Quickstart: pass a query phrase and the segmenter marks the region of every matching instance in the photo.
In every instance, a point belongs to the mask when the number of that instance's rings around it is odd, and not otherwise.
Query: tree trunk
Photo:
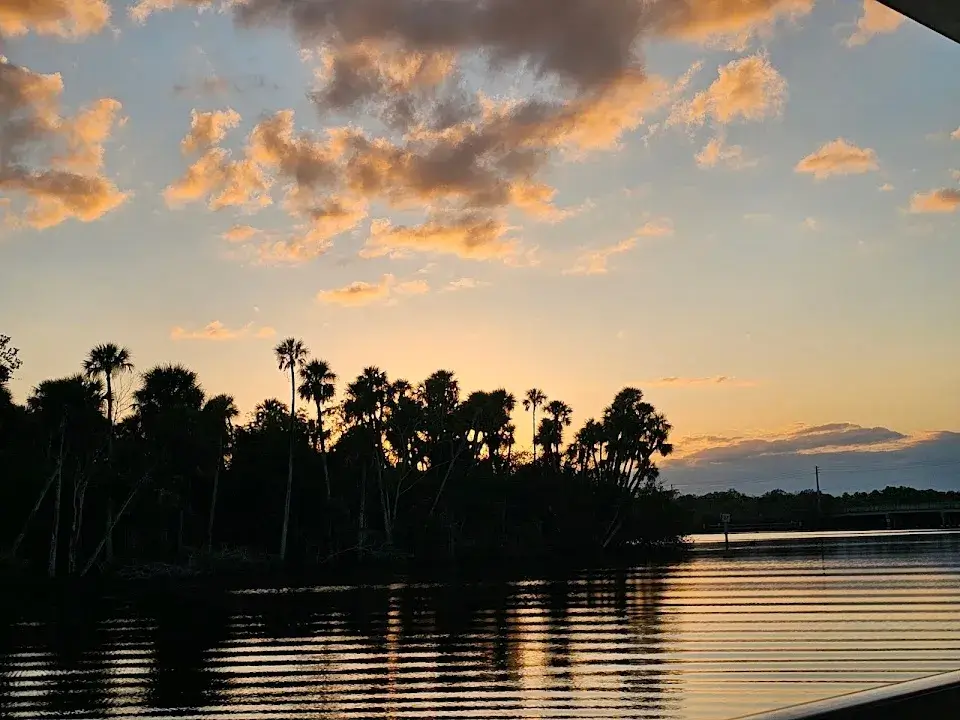
[[[325,481],[326,498],[328,505],[331,499],[331,486],[327,458],[324,428],[322,414],[322,406],[318,401],[317,407],[318,428],[322,465]]]
[[[57,482],[54,501],[54,513],[53,526],[51,536],[48,566],[48,576],[53,579],[56,575],[57,567],[58,544],[61,514],[62,478],[63,450],[65,429],[65,423],[62,422],[58,461]]]
[[[116,516],[112,520],[106,532],[92,555],[80,573],[80,577],[83,577],[91,568],[110,537],[116,524],[122,516],[128,506],[139,488],[150,476],[145,475],[130,492],[125,500]]]
[[[362,461],[361,468],[360,505],[358,528],[358,555],[361,560],[363,556],[366,530],[365,502],[366,500],[366,482],[367,472],[366,463]]]
[[[382,467],[378,459],[377,466],[377,471],[378,485],[380,493],[386,543],[388,547],[392,547],[393,541],[393,532],[392,513],[390,507],[390,498],[389,489],[385,487],[385,481]]]
[[[533,464],[537,463],[536,462],[537,454],[537,443],[536,436],[537,432],[536,419],[536,404],[535,401],[532,405],[533,438],[532,443],[533,460]]]
[[[213,546],[213,532],[218,492],[219,478],[221,469],[223,453],[223,439],[221,434],[219,442],[217,460],[213,482],[211,501],[208,523],[207,534],[207,544],[208,550],[212,552]]]
[[[108,480],[106,510],[106,530],[107,534],[106,551],[106,559],[108,563],[113,562],[114,552],[112,530],[113,500],[112,496],[113,470],[112,459],[114,435],[114,401],[112,389],[112,373],[107,372],[106,376],[108,421]]]
[[[15,556],[28,531],[30,523],[38,511],[50,488],[59,475],[61,466],[58,464],[57,468],[51,474],[36,502],[26,519],[20,533],[15,540],[11,548],[10,553],[11,558]]]
[[[73,575],[76,569],[76,556],[81,536],[85,494],[89,480],[85,478],[75,479],[73,486],[72,518],[71,531],[68,549],[68,574]]]
[[[294,365],[291,361],[291,404],[290,411],[289,444],[288,472],[280,552],[280,557],[281,561],[285,560],[288,539],[289,521],[293,479],[294,441],[295,403],[295,384]]]
[[[114,525],[113,499],[108,497],[106,511],[106,527],[105,558],[108,563],[112,563],[114,559],[113,531]]]
[[[109,433],[108,436],[108,458],[112,457],[113,432],[114,428],[114,420],[112,384],[112,378],[110,373],[106,373],[107,404]]]

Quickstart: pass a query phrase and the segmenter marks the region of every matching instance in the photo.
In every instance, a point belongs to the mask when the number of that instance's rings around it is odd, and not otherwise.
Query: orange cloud
[[[911,199],[910,212],[915,213],[953,213],[960,207],[960,190],[948,188],[943,188],[923,193],[914,194]]]
[[[237,243],[244,242],[249,239],[256,236],[259,232],[256,228],[248,225],[235,225],[223,233],[222,237],[230,242]]]
[[[634,248],[636,244],[635,239],[628,239],[614,245],[586,252],[579,257],[573,267],[565,271],[564,274],[575,275],[599,275],[608,273],[608,262],[610,257],[627,252]]]
[[[0,174],[0,189],[9,194],[22,194],[33,200],[33,204],[24,212],[23,222],[37,229],[46,229],[57,225],[69,219],[75,219],[84,222],[92,222],[115,209],[128,198],[130,194],[120,192],[114,184],[102,177],[81,175],[64,171],[49,170],[40,172]]]
[[[697,164],[703,168],[711,168],[721,164],[731,169],[738,170],[755,166],[758,161],[746,159],[743,147],[739,145],[726,145],[722,137],[717,137],[710,140],[700,153],[696,157]]]
[[[839,138],[822,146],[819,150],[801,160],[794,170],[799,173],[813,174],[816,179],[822,179],[835,175],[859,174],[879,170],[879,164],[876,152],[872,149],[859,148],[843,138]]]
[[[221,111],[199,112],[195,109],[191,111],[191,129],[181,142],[181,147],[184,153],[187,154],[206,149],[220,143],[226,135],[227,131],[238,126],[241,120],[240,115],[231,108]]]
[[[681,2],[674,0],[658,0],[655,6],[663,15],[657,24],[664,34],[681,39],[702,42],[718,38],[746,39],[777,21],[781,17],[794,18],[809,14],[814,6],[814,0],[685,0]]]
[[[164,189],[164,199],[170,207],[198,201],[208,198],[208,206],[212,211],[228,207],[260,208],[273,203],[268,193],[273,181],[264,175],[262,168],[249,158],[233,161],[230,152],[213,146],[189,167],[185,175]]]
[[[130,16],[134,21],[143,23],[152,13],[171,10],[179,6],[185,6],[197,9],[209,8],[213,6],[213,0],[141,0],[129,8],[128,12]],[[233,0],[224,0],[224,5],[230,5]]]
[[[52,227],[70,219],[88,222],[96,220],[121,205],[130,196],[101,174],[104,148],[121,106],[117,101],[108,98],[100,99],[83,108],[73,117],[60,116],[60,99],[64,88],[60,74],[42,75],[12,64],[0,56],[0,187],[9,198],[24,200],[23,206],[9,210],[9,223],[15,226],[26,225],[41,229]]]
[[[121,108],[121,103],[111,98],[103,98],[81,109],[75,117],[61,120],[58,130],[67,145],[67,151],[62,156],[55,158],[55,162],[62,164],[65,168],[80,173],[98,173],[103,165],[104,143],[109,139]]]
[[[635,232],[638,237],[661,237],[672,236],[675,231],[673,221],[668,218],[660,218],[662,219],[648,221]]]
[[[480,260],[505,259],[517,254],[518,248],[516,241],[504,238],[509,230],[508,226],[495,219],[469,214],[448,218],[436,218],[416,227],[394,226],[387,220],[374,220],[369,238],[361,253],[361,257],[401,256],[408,252],[421,252],[456,255],[462,258]]]
[[[683,123],[690,125],[702,125],[711,117],[719,123],[727,124],[737,120],[760,120],[779,113],[786,101],[787,83],[765,55],[757,53],[732,62],[718,69],[718,77],[708,89],[695,95],[691,100],[678,103],[674,107],[668,122],[672,124]]]
[[[466,277],[451,281],[443,288],[442,292],[454,292],[466,290],[476,289],[489,286],[489,282],[483,281],[469,277]]]
[[[958,129],[951,133],[951,138],[955,139],[956,140],[960,140],[960,128],[958,128]]]
[[[734,377],[722,376],[704,377],[665,377],[645,384],[654,387],[676,387],[680,388],[693,387],[705,387],[718,386],[743,388],[754,387],[758,384],[753,381],[748,381],[740,380]]]
[[[875,0],[863,0],[862,16],[858,19],[856,31],[845,41],[848,47],[863,45],[878,34],[889,34],[894,32],[902,25],[906,17]]]
[[[878,188],[882,192],[891,192],[896,188],[890,183],[885,183]]]
[[[344,306],[358,306],[370,304],[388,298],[390,294],[390,285],[394,276],[386,275],[376,284],[358,281],[342,288],[318,292],[317,299],[322,302]]]
[[[175,341],[192,340],[223,341],[235,340],[250,336],[260,339],[271,338],[276,334],[274,328],[265,325],[255,330],[252,322],[236,329],[229,328],[219,321],[215,320],[198,330],[188,330],[179,326],[173,327],[170,332],[170,338]]]
[[[77,38],[100,32],[108,24],[111,14],[110,6],[108,0],[7,0],[0,5],[0,35],[15,36],[25,34],[32,31],[40,35],[51,35],[66,38]]]
[[[428,50],[404,52],[385,43],[365,43],[361,42],[336,52],[328,47],[319,52],[320,65],[315,74],[321,85],[311,96],[320,108],[343,110],[355,108],[372,96],[389,96],[397,98],[418,90],[435,88],[451,75],[455,67],[455,55],[449,52]],[[400,101],[386,107],[384,114],[393,124],[406,125],[414,120],[410,115],[412,105]]]
[[[284,208],[299,222],[305,209],[331,195],[365,207],[376,202],[398,209],[426,208],[431,220],[417,228],[376,227],[363,254],[393,255],[418,249],[479,258],[500,257],[513,264],[529,261],[506,236],[503,218],[510,209],[553,223],[577,210],[553,207],[554,189],[539,179],[551,163],[616,148],[625,134],[641,127],[649,115],[671,106],[690,83],[691,71],[673,81],[648,72],[642,61],[642,42],[655,35],[698,40],[715,34],[751,32],[780,18],[807,12],[808,0],[657,0],[642,3],[635,0],[564,0],[561,13],[555,0],[349,0],[326,0],[310,11],[283,0],[228,2],[240,27],[287,26],[303,48],[305,61],[318,63],[317,86],[311,97],[329,129],[322,133],[296,132],[291,109],[281,111],[259,123],[250,135],[242,157],[257,167],[268,184],[285,188]],[[766,116],[750,93],[766,94],[761,103],[777,106],[786,85],[764,58],[729,66],[715,84],[710,112],[722,121]],[[469,89],[467,75],[505,70],[523,73],[533,89],[525,98],[492,100]],[[230,170],[215,156],[170,189],[169,198],[193,201],[210,198]],[[131,12],[137,19],[171,7],[205,7],[200,0],[143,0]],[[333,115],[360,116],[361,121],[334,128]],[[480,233],[476,240],[465,236],[465,225]],[[365,128],[386,127],[379,136]]]
[[[376,284],[364,282],[355,282],[342,288],[318,292],[317,298],[320,302],[348,307],[364,306],[388,300],[395,294],[404,295],[421,295],[429,293],[430,287],[426,280],[418,279],[398,283],[392,274],[384,274]]]

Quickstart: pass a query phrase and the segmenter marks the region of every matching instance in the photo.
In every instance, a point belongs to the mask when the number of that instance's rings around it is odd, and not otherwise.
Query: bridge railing
[[[870,690],[751,716],[740,720],[911,720],[915,719],[932,720],[953,720],[960,716],[960,671],[956,671]]]

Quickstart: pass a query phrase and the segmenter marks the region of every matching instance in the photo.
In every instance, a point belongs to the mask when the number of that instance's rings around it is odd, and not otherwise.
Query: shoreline
[[[468,558],[453,561],[381,555],[361,562],[353,561],[333,564],[311,563],[295,567],[292,563],[282,566],[268,559],[265,564],[252,561],[245,566],[218,564],[214,556],[206,567],[193,566],[189,563],[129,563],[95,575],[49,578],[33,573],[0,570],[0,597],[21,592],[56,595],[63,593],[134,593],[184,589],[245,593],[254,590],[273,591],[339,585],[387,585],[397,583],[473,583],[565,579],[572,575],[594,571],[623,570],[645,566],[657,567],[683,561],[691,555],[692,544],[682,538],[656,547],[642,547],[623,552],[580,556],[531,556]]]

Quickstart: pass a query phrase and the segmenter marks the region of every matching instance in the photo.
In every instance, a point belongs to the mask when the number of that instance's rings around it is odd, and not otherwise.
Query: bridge
[[[884,4],[911,19],[955,41],[960,43],[960,3],[955,0],[879,0]]]
[[[940,526],[944,528],[960,525],[960,502],[954,501],[905,504],[895,504],[852,507],[833,514],[830,517],[836,520],[858,518],[884,517],[887,529],[892,529],[898,527],[898,518],[904,516],[939,516]]]
[[[890,505],[876,505],[850,508],[834,514],[835,517],[852,516],[908,514],[935,513],[960,513],[960,502],[935,502],[931,503],[900,504]]]

